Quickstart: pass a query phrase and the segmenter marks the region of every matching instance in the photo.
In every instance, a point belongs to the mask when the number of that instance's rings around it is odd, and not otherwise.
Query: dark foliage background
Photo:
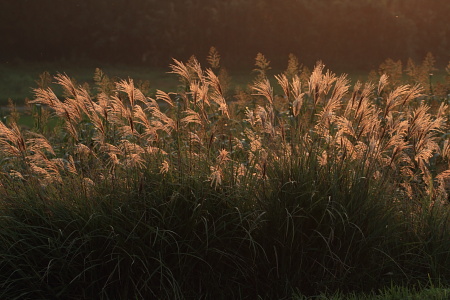
[[[446,64],[450,58],[450,0],[275,0],[112,0],[3,0],[0,4],[1,63],[19,60],[91,59],[105,61],[166,66],[172,57],[183,59],[193,54],[202,57],[213,45],[221,52],[228,65],[250,64],[257,52],[262,52],[274,62],[285,62],[288,54],[292,52],[304,62],[314,62],[321,58],[329,65],[362,67],[375,66],[388,57],[399,59],[413,58],[420,61],[429,50],[434,54],[439,64]]]

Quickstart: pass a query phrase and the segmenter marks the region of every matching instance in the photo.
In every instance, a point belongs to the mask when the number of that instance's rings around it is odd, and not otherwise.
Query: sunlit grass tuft
[[[157,90],[153,98],[137,87],[133,79],[113,81],[97,69],[94,88],[76,84],[64,73],[53,78],[63,91],[64,97],[58,97],[52,88],[42,86],[34,90],[36,96],[29,103],[35,122],[27,129],[18,125],[18,115],[13,115],[0,125],[1,226],[0,298],[102,298],[107,299],[152,298],[175,299],[195,298],[234,299],[254,297],[287,298],[297,291],[305,295],[316,295],[322,292],[371,292],[393,283],[407,286],[447,277],[450,245],[448,195],[450,146],[446,134],[448,107],[445,103],[428,103],[419,85],[389,85],[389,77],[384,75],[376,82],[358,82],[352,86],[346,75],[336,75],[319,62],[307,78],[292,56],[286,73],[268,79],[269,62],[260,54],[257,58],[258,75],[246,91],[241,91],[238,104],[230,104],[219,68],[220,56],[216,54],[209,59],[214,69],[204,69],[194,57],[186,63],[174,60],[170,72],[179,76],[182,85],[176,92]],[[275,93],[272,81],[277,83],[282,94]]]

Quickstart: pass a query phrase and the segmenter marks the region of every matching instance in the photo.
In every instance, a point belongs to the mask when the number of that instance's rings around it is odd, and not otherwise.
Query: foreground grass
[[[139,194],[115,190],[113,186],[104,187],[97,197],[84,197],[68,185],[47,199],[40,199],[40,195],[19,195],[3,205],[1,242],[2,297],[10,299],[96,298],[113,299],[147,298],[178,299],[244,299],[259,295],[264,299],[286,299],[298,293],[311,296],[325,290],[369,292],[395,283],[405,285],[427,284],[427,273],[432,272],[437,276],[445,273],[445,266],[434,266],[430,259],[439,259],[446,251],[448,240],[425,241],[409,232],[408,223],[398,224],[397,214],[386,210],[385,206],[371,199],[349,199],[352,204],[338,203],[333,208],[320,190],[292,190],[279,198],[262,199],[248,208],[245,201],[251,196],[228,192],[221,193],[205,187],[169,185],[164,179],[152,178],[152,186]],[[384,292],[387,297],[391,292],[393,300],[395,295],[410,295],[405,289]],[[368,299],[385,299],[378,295]],[[340,294],[335,299],[348,299]],[[437,296],[442,292],[435,290]]]
[[[94,88],[75,84],[68,76],[60,74],[55,77],[63,96],[57,97],[53,89],[43,86],[37,89],[29,110],[34,119],[28,129],[18,126],[19,112],[12,113],[0,127],[0,210],[0,299],[293,299],[327,294],[333,297],[400,297],[422,295],[440,296],[450,284],[450,239],[448,193],[450,145],[446,134],[448,107],[436,99],[423,98],[420,85],[389,85],[388,76],[381,76],[376,83],[356,83],[351,92],[348,78],[324,71],[323,63],[318,63],[307,79],[291,59],[288,71],[273,78],[283,95],[276,95],[267,76],[268,63],[261,54],[256,63],[258,76],[251,85],[251,92],[242,91],[234,102],[227,101],[223,80],[211,56],[212,69],[203,70],[197,60],[192,59],[186,64],[175,60],[170,70],[178,75],[184,87],[174,92],[155,91],[155,99],[145,95],[131,79],[115,81],[97,69],[94,78]],[[431,285],[440,281],[438,289]]]
[[[445,266],[433,266],[434,262],[445,263],[441,258],[449,243],[446,238],[428,242],[410,234],[406,224],[395,224],[395,214],[381,215],[384,211],[383,206],[366,199],[369,203],[360,202],[358,210],[352,212],[348,206],[331,208],[324,197],[318,197],[316,202],[311,202],[312,191],[298,190],[295,204],[284,204],[285,199],[266,199],[251,209],[243,205],[250,195],[219,193],[207,188],[168,186],[166,182],[153,178],[154,186],[147,191],[132,195],[116,190],[111,186],[102,191],[102,196],[89,198],[76,196],[77,192],[66,185],[53,200],[21,195],[5,204],[1,221],[1,297],[9,299],[149,299],[250,299],[257,295],[264,299],[313,299],[419,299],[427,294],[432,300],[448,294],[448,290],[435,289],[418,291],[396,288],[384,289],[392,284],[429,287],[426,276],[431,272],[439,276],[446,273]],[[333,296],[312,297],[327,289]],[[371,295],[371,291],[379,289],[384,292]]]
[[[373,293],[364,295],[365,294],[360,294],[338,295],[330,296],[322,295],[313,297],[295,296],[292,299],[299,300],[365,300],[419,300],[423,299],[438,300],[442,300],[449,299],[450,295],[450,289],[438,288],[423,289],[419,291],[413,291],[409,289],[400,287],[393,286],[389,288],[384,289],[377,294]]]

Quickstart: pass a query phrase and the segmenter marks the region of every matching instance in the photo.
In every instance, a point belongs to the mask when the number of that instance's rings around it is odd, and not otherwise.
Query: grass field
[[[8,104],[8,99],[12,99],[17,105],[22,106],[26,98],[30,99],[33,98],[33,88],[38,87],[38,81],[41,81],[40,77],[44,72],[48,72],[50,76],[54,76],[59,73],[66,73],[73,79],[81,83],[94,84],[93,75],[96,68],[100,68],[108,76],[117,80],[120,79],[133,78],[137,85],[146,93],[154,96],[156,89],[169,90],[175,91],[180,84],[177,78],[167,73],[169,69],[156,69],[152,67],[118,64],[113,65],[90,61],[73,62],[71,61],[58,61],[56,62],[13,62],[0,65],[0,107],[4,107]],[[230,87],[232,90],[241,89],[245,89],[255,76],[255,72],[251,70],[234,69],[227,72]],[[357,81],[367,81],[371,76],[369,70],[333,70],[337,73],[346,73],[353,84]],[[432,81],[433,85],[446,82],[446,73],[445,68],[438,68],[434,68]],[[275,70],[268,70],[268,75],[275,75],[285,71],[278,66]],[[407,82],[411,79],[406,75],[406,70],[402,70],[401,78],[403,82]],[[380,69],[372,72],[382,72],[386,67],[381,63]],[[314,67],[313,65],[305,65],[308,71]],[[393,64],[398,63],[391,60],[386,60]],[[281,93],[278,87],[275,87],[277,92]],[[398,66],[388,68],[395,70]],[[395,77],[400,76],[395,73]],[[300,63],[300,67],[304,66]]]
[[[163,77],[118,77],[96,69],[89,77],[87,85],[67,71],[36,84],[25,112],[30,116],[25,125],[22,110],[12,110],[0,125],[0,298],[11,299],[390,299],[446,299],[450,282],[450,210],[448,204],[450,185],[448,120],[449,110],[445,96],[432,95],[418,83],[395,82],[395,72],[375,76],[370,82],[353,80],[344,74],[335,74],[319,61],[310,71],[300,68],[297,59],[291,56],[286,70],[274,76],[269,73],[270,64],[262,54],[257,56],[251,79],[244,83],[244,76],[232,84],[220,67],[218,56],[209,55],[206,69],[194,57],[187,62],[174,60]],[[153,90],[140,80],[165,81]]]
[[[93,84],[93,75],[96,68],[100,68],[107,74],[113,78],[120,78],[124,79],[129,77],[135,79],[136,83],[148,81],[150,92],[154,87],[173,89],[177,84],[177,79],[173,76],[167,75],[167,70],[123,65],[118,64],[113,66],[94,62],[83,62],[79,63],[58,61],[60,62],[24,63],[4,64],[0,66],[0,93],[1,97],[0,102],[3,106],[7,104],[8,97],[12,99],[18,104],[23,104],[25,97],[30,99],[34,96],[32,89],[38,87],[38,83],[41,73],[48,72],[52,77],[58,73],[66,73],[81,83]]]

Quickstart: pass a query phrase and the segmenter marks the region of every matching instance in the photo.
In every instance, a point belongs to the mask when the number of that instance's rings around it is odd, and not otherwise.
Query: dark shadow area
[[[447,19],[450,14],[450,2],[446,0],[368,0],[364,1],[300,0],[277,1],[273,0],[236,0],[232,1],[210,0],[172,1],[148,0],[93,0],[89,1],[17,0],[1,2],[0,7],[1,64],[9,64],[20,61],[79,60],[92,60],[110,63],[121,63],[145,65],[155,67],[167,67],[172,56],[185,61],[193,53],[200,57],[205,57],[210,46],[214,46],[222,53],[225,64],[230,67],[250,67],[256,53],[261,52],[271,59],[274,64],[284,64],[289,53],[295,53],[305,64],[313,64],[320,58],[331,67],[373,68],[386,58],[419,60],[428,52],[433,52],[439,65],[446,65],[449,59],[450,24]]]

